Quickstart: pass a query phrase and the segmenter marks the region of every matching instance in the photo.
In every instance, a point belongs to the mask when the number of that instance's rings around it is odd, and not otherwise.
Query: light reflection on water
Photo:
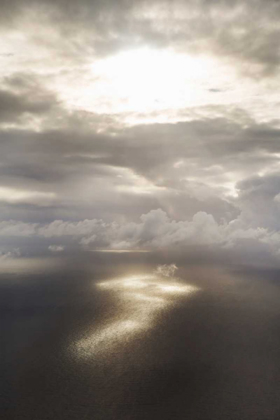
[[[75,342],[71,347],[77,357],[86,358],[93,356],[106,356],[138,335],[145,332],[155,326],[157,319],[163,311],[169,310],[178,303],[178,299],[191,295],[200,289],[191,285],[182,284],[179,279],[172,277],[159,274],[157,270],[154,274],[136,275],[105,281],[94,285],[101,291],[106,292],[110,292],[120,305],[120,309],[118,315],[110,321],[98,328],[96,328],[81,339]]]

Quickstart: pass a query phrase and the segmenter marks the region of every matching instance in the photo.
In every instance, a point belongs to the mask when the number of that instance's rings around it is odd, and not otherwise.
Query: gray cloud
[[[0,252],[0,262],[3,262],[4,260],[8,260],[20,257],[21,254],[19,249],[18,248],[16,249],[12,249],[14,250],[3,252],[5,251]]]
[[[280,185],[280,177],[278,172],[273,174],[261,177],[251,177],[240,182],[238,186],[240,192],[240,196],[239,200],[242,211],[240,218],[248,225],[255,226],[263,226],[269,229],[278,231],[280,228],[280,205],[279,201]]]
[[[231,176],[233,181],[247,178],[263,170],[278,164],[279,140],[279,130],[268,126],[253,124],[245,129],[233,121],[222,119],[210,120],[143,126],[119,130],[114,136],[90,132],[86,126],[68,130],[64,128],[36,133],[26,130],[11,130],[2,132],[2,154],[0,170],[2,186],[21,190],[36,191],[56,194],[48,212],[59,211],[66,213],[65,207],[78,205],[77,214],[88,206],[86,217],[91,217],[93,211],[99,218],[104,211],[108,214],[126,210],[127,215],[133,213],[133,202],[137,217],[153,208],[161,207],[177,218],[189,217],[199,210],[205,210],[219,217],[233,218],[239,211],[238,200],[224,197],[223,183]],[[144,181],[157,188],[151,193],[145,193],[146,186],[141,185]],[[140,193],[135,193],[133,189],[135,183],[140,183]],[[236,186],[242,190],[242,182]]]
[[[47,248],[52,252],[63,252],[64,250],[64,246],[60,245],[51,245]]]
[[[12,76],[4,79],[4,87],[0,91],[0,123],[13,123],[18,122],[20,118],[31,116],[38,116],[49,113],[52,109],[58,105],[55,93],[50,92],[43,87],[34,75],[30,74],[16,74]]]
[[[44,26],[51,26],[53,39],[48,39],[38,33],[30,34],[39,45],[48,45],[61,54],[75,56],[80,58],[85,54],[108,54],[126,48],[147,44],[162,47],[174,46],[179,49],[200,52],[207,49],[226,58],[238,60],[241,71],[253,77],[257,74],[269,75],[278,70],[280,56],[278,43],[280,7],[277,1],[270,0],[265,3],[261,0],[237,1],[222,0],[213,2],[201,0],[177,1],[153,1],[148,3],[144,1],[91,1],[85,0],[78,2],[61,0],[56,2],[47,0],[35,1],[20,0],[1,3],[2,24],[16,27],[19,20],[30,30],[41,18]]]
[[[22,95],[18,95],[8,91],[2,90],[0,92],[0,120],[9,122],[10,121],[14,121],[15,117],[20,116],[25,113],[40,114],[48,111],[53,104],[52,98],[49,98],[30,100],[28,98],[24,98]]]

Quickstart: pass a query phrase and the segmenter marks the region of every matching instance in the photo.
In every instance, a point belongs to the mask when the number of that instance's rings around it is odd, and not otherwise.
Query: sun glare
[[[78,91],[75,86],[67,86],[68,97],[67,102],[71,106],[97,113],[131,114],[136,113],[148,116],[155,112],[164,113],[201,105],[209,104],[209,91],[216,82],[220,87],[229,73],[222,69],[221,64],[206,56],[199,56],[177,53],[168,49],[164,50],[145,48],[134,50],[128,50],[105,58],[94,60],[85,71],[84,76],[81,78]]]
[[[123,100],[122,107],[129,106],[129,109],[142,110],[147,106],[152,109],[156,106],[161,107],[179,106],[183,103],[187,102],[189,103],[195,100],[195,85],[207,77],[207,69],[205,61],[187,56],[177,54],[167,51],[161,51],[146,49],[135,51],[128,51],[102,61],[96,65],[92,66],[93,73],[96,70],[107,80],[113,89],[114,96]]]

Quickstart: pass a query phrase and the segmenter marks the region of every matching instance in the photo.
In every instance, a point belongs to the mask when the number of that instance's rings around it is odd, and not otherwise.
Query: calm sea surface
[[[280,273],[276,270],[245,270],[212,266],[177,264],[179,268],[173,276],[155,268],[160,264],[170,264],[174,261],[161,261],[145,255],[93,255],[85,261],[66,260],[52,265],[43,260],[19,262],[15,268],[2,269],[0,277],[1,333],[1,418],[21,420],[166,420],[187,419],[218,420],[222,419],[267,420],[280,419]]]

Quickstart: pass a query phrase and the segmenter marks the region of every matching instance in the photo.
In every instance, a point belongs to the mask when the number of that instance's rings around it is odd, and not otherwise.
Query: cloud
[[[47,205],[55,198],[55,194],[50,192],[31,191],[4,187],[0,187],[0,201],[11,203],[19,203],[21,202],[26,203],[30,203],[40,205]]]
[[[101,220],[92,219],[94,220],[88,220],[80,221],[76,223],[66,222],[61,221],[63,220],[57,220],[43,227],[39,228],[38,232],[40,236],[49,237],[74,236],[78,236],[88,234],[103,228],[107,225]]]
[[[15,249],[11,250],[13,251],[4,252],[0,252],[0,261],[3,261],[12,259],[17,258],[21,256],[21,252],[20,252],[19,248]]]
[[[239,201],[241,210],[241,214],[240,218],[244,223],[253,227],[261,226],[269,229],[278,231],[280,227],[279,219],[280,215],[279,192],[279,187],[280,177],[278,173],[269,173],[265,176],[253,176],[240,182],[237,186],[239,190]]]
[[[114,136],[109,133],[97,133],[84,126],[73,129],[44,130],[38,133],[30,130],[16,130],[2,131],[0,166],[1,184],[2,190],[24,192],[30,196],[20,200],[32,204],[55,206],[56,210],[64,217],[66,207],[70,208],[75,218],[82,217],[91,218],[93,210],[95,216],[110,218],[122,213],[133,214],[137,217],[153,208],[162,207],[176,218],[191,217],[196,211],[203,211],[226,218],[228,213],[237,214],[236,206],[229,197],[236,195],[237,183],[262,171],[277,170],[279,146],[278,138],[279,130],[275,127],[253,123],[247,128],[229,119],[220,118],[170,124],[153,124],[118,130]]]
[[[155,273],[161,276],[168,277],[174,277],[174,275],[176,271],[178,268],[176,265],[177,264],[163,264],[165,265],[160,265],[156,268]]]
[[[64,251],[65,247],[61,245],[51,245],[47,248],[52,252],[60,252]]]
[[[12,91],[2,89],[0,92],[0,122],[13,122],[17,119],[25,115],[26,117],[28,114],[39,115],[48,112],[55,104],[55,96],[48,93],[42,92],[41,93],[34,89],[30,92],[16,93]]]
[[[102,231],[104,223],[110,225],[114,220],[120,223],[118,238],[114,246],[125,246],[130,240],[148,242],[148,238],[159,231],[162,242],[167,241],[163,226],[168,225],[166,217],[172,217],[176,223],[188,221],[193,218],[192,231],[206,241],[212,235],[210,242],[220,242],[221,238],[220,230],[217,225],[237,219],[241,212],[245,227],[263,227],[272,231],[278,229],[278,177],[277,172],[279,157],[278,129],[270,125],[253,123],[245,128],[236,122],[221,118],[169,124],[155,124],[119,129],[116,134],[91,132],[85,127],[75,131],[63,129],[36,133],[29,130],[16,130],[2,131],[1,155],[0,159],[1,191],[15,192],[15,200],[10,192],[2,204],[2,225],[12,230],[18,224],[19,230],[25,228],[33,234],[37,221],[41,226],[41,237],[86,235],[81,240],[84,244],[96,241],[96,231]],[[183,234],[176,230],[176,224],[171,224],[168,236],[175,242]],[[199,226],[203,222],[203,218],[207,219],[207,239]],[[191,236],[191,231],[183,224],[184,234]],[[15,215],[14,223],[6,224],[11,215]],[[150,212],[159,207],[163,212]],[[40,212],[35,211],[34,206],[40,206]],[[141,225],[135,223],[141,216]],[[50,220],[50,224],[44,225],[44,220]],[[54,220],[60,214],[61,220]],[[259,210],[256,215],[256,205]]]
[[[0,223],[0,236],[8,236],[6,237],[15,236],[22,236],[26,237],[34,235],[36,232],[37,224],[26,223],[18,221],[3,221],[1,222]]]
[[[192,0],[186,2],[179,0],[174,2],[153,0],[152,2],[141,1],[91,1],[85,0],[78,2],[71,1],[66,4],[64,0],[54,2],[46,0],[36,1],[31,0],[27,1],[14,0],[3,4],[1,8],[2,26],[12,30],[20,24],[20,29],[27,32],[25,36],[42,47],[50,47],[59,54],[66,56],[79,57],[92,54],[107,55],[125,48],[132,48],[146,44],[161,48],[174,46],[178,49],[200,52],[206,50],[226,58],[238,61],[240,69],[252,76],[256,73],[270,74],[276,71],[279,65],[279,49],[277,40],[279,35],[278,23],[280,12],[280,7],[278,1],[268,0],[265,5],[261,0],[236,1],[222,0],[218,1]],[[42,34],[38,33],[39,24],[40,23]],[[12,49],[5,53],[13,54]]]
[[[59,251],[66,246],[70,245],[80,249],[93,250],[122,250],[156,251],[165,250],[175,255],[188,250],[193,246],[202,257],[207,249],[224,253],[232,253],[232,258],[237,260],[243,254],[251,256],[255,253],[261,253],[264,259],[269,255],[277,259],[280,254],[280,236],[278,231],[269,229],[265,227],[255,227],[245,223],[242,213],[238,218],[228,222],[217,223],[212,215],[202,212],[196,213],[190,220],[178,221],[171,219],[161,208],[142,215],[139,222],[105,223],[101,220],[86,220],[75,223],[57,221],[44,225],[30,225],[21,223],[9,222],[0,230],[0,235],[9,240],[18,243],[18,238],[23,237],[29,238],[29,253],[35,246],[37,248],[49,242],[50,238],[59,238],[60,245],[49,244],[48,249],[52,251]],[[176,267],[161,267],[162,274],[169,275],[175,271]]]

